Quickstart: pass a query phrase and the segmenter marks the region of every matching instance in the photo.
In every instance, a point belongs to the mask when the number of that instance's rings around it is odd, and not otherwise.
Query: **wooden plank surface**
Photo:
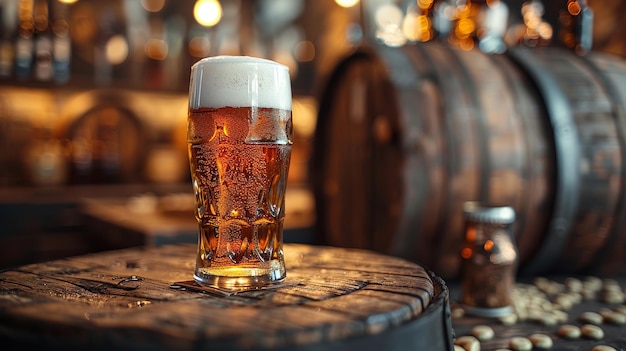
[[[362,339],[407,325],[429,310],[434,299],[441,300],[442,290],[436,291],[431,275],[420,266],[404,260],[358,250],[290,244],[285,245],[288,278],[282,286],[274,289],[240,292],[227,297],[219,296],[193,289],[173,289],[173,283],[192,280],[196,245],[181,244],[150,248],[137,248],[86,255],[14,268],[0,273],[0,338],[15,346],[40,346],[79,349],[86,347],[93,349],[228,349],[309,347],[347,340]],[[442,316],[444,306],[438,301]],[[437,328],[444,330],[444,323]]]

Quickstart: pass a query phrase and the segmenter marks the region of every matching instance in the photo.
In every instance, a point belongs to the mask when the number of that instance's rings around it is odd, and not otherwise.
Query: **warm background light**
[[[194,17],[199,24],[206,27],[210,27],[216,25],[220,20],[222,16],[222,7],[220,3],[216,0],[198,0],[194,6]]]
[[[196,57],[200,57],[200,58],[208,56],[210,52],[210,46],[211,48],[210,42],[208,38],[203,36],[196,36],[189,41],[188,50],[191,56]]]
[[[294,49],[295,55],[296,60],[300,62],[309,62],[314,60],[315,56],[315,47],[312,41],[301,41],[297,43]]]
[[[347,8],[352,7],[359,3],[359,0],[335,0],[336,4],[342,7]]]
[[[165,2],[165,0],[141,0],[141,4],[143,8],[147,11],[152,12],[158,12],[163,9]]]
[[[149,39],[145,46],[144,50],[147,57],[156,60],[161,61],[166,59],[168,54],[168,46],[165,41],[161,39],[157,39],[153,38],[154,39]]]
[[[129,52],[129,48],[127,40],[121,35],[114,35],[107,41],[105,49],[107,61],[110,63],[115,65],[124,62],[128,56]]]

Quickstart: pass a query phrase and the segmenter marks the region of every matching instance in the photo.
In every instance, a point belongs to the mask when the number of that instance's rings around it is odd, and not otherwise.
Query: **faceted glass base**
[[[213,286],[228,289],[246,289],[264,286],[281,282],[285,279],[286,271],[283,262],[278,260],[269,260],[271,261],[252,264],[239,264],[231,266],[221,267],[211,267],[207,268],[201,267],[197,267],[194,273],[194,277],[195,281],[203,285]]]

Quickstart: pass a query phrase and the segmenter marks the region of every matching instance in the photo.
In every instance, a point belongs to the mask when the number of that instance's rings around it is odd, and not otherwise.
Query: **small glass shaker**
[[[467,314],[484,317],[500,317],[512,313],[511,292],[514,286],[518,259],[518,254],[512,229],[515,218],[515,212],[512,207],[474,202],[465,202],[464,207],[465,231],[465,243],[461,252],[462,264],[462,271],[461,302]]]

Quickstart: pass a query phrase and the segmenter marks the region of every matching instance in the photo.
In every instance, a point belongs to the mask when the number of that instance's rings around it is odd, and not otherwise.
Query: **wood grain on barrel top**
[[[9,269],[0,273],[0,340],[9,338],[16,342],[35,340],[40,343],[47,341],[68,347],[86,345],[122,345],[145,349],[157,346],[162,350],[172,346],[189,349],[196,348],[200,342],[210,341],[211,347],[232,349],[282,347],[338,340],[381,332],[414,319],[426,309],[436,293],[430,275],[420,266],[404,260],[359,250],[289,244],[284,246],[288,273],[287,283],[277,289],[240,292],[229,297],[219,297],[198,291],[172,289],[169,285],[192,278],[196,245],[185,244],[145,249],[138,248],[87,255]]]

